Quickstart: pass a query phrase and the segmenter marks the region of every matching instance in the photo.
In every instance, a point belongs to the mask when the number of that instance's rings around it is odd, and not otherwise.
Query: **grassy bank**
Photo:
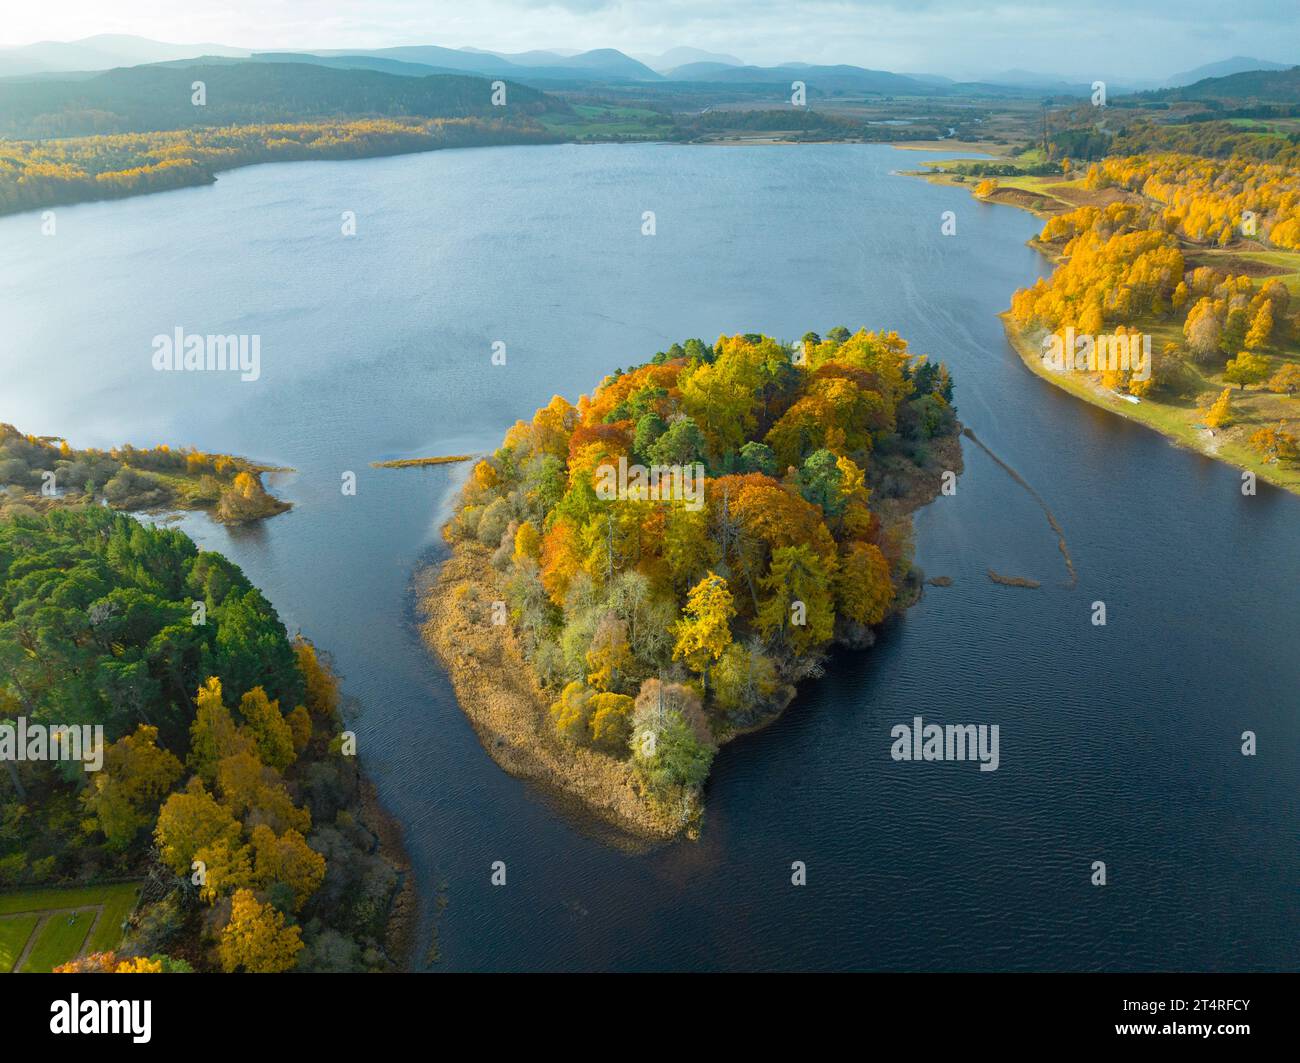
[[[1212,458],[1254,473],[1258,479],[1300,494],[1300,465],[1266,460],[1247,444],[1253,431],[1295,418],[1298,412],[1295,398],[1269,392],[1259,385],[1241,390],[1225,380],[1223,367],[1212,368],[1189,364],[1189,372],[1195,379],[1196,391],[1177,396],[1145,397],[1135,403],[1104,386],[1096,374],[1053,372],[1042,364],[1040,337],[1020,330],[1005,312],[1001,317],[1009,341],[1028,369],[1076,397],[1153,429],[1180,444]],[[1114,189],[1088,190],[1080,178],[1065,179],[1055,175],[996,176],[997,189],[977,199],[1025,210],[1045,218],[1084,206],[1103,206],[1126,195]],[[1300,253],[1209,248],[1180,242],[1188,267],[1207,264],[1223,271],[1278,278],[1292,293],[1300,292]],[[1154,349],[1183,342],[1182,329],[1176,321],[1154,319],[1129,322],[1129,326],[1151,336]],[[1213,430],[1202,425],[1203,407],[1225,388],[1232,388],[1233,420],[1227,425]],[[960,174],[930,170],[911,173],[933,183],[965,187],[972,195],[980,179]],[[1277,365],[1296,361],[1300,356],[1293,343],[1266,351]],[[1051,250],[1030,242],[1047,254]]]
[[[1054,385],[1083,400],[1158,431],[1180,444],[1212,458],[1254,473],[1258,479],[1300,494],[1300,467],[1266,462],[1245,443],[1251,432],[1278,419],[1277,413],[1268,414],[1287,400],[1294,408],[1295,402],[1257,389],[1233,390],[1234,402],[1252,401],[1256,405],[1239,410],[1236,421],[1225,428],[1207,429],[1200,424],[1202,412],[1196,405],[1197,396],[1184,398],[1175,403],[1144,400],[1134,404],[1101,385],[1100,381],[1087,374],[1053,372],[1043,364],[1041,345],[1015,327],[1005,312],[1001,317],[1010,344],[1030,370]],[[1225,386],[1219,373],[1202,376],[1208,384],[1198,395],[1216,393]],[[1158,336],[1153,336],[1153,344],[1160,341]]]

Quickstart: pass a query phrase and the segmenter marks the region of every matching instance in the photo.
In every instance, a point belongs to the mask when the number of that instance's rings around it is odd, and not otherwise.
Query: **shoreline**
[[[1039,347],[1010,322],[1008,310],[999,315],[1009,344],[1027,368],[1036,375],[1073,397],[1145,427],[1157,433],[1175,445],[1241,471],[1253,473],[1258,479],[1294,494],[1300,494],[1300,480],[1288,481],[1278,476],[1278,466],[1252,457],[1249,452],[1207,429],[1198,429],[1190,425],[1182,432],[1169,431],[1152,417],[1144,415],[1143,406],[1156,405],[1160,408],[1177,409],[1165,403],[1156,404],[1146,400],[1134,405],[1086,376],[1054,372],[1043,365]]]
[[[1233,468],[1254,474],[1258,479],[1294,494],[1300,494],[1300,475],[1289,480],[1279,475],[1279,465],[1267,463],[1244,447],[1220,434],[1188,424],[1177,431],[1168,427],[1148,410],[1178,410],[1178,405],[1147,399],[1134,404],[1085,375],[1053,372],[1043,365],[1040,350],[1025,333],[1011,323],[1009,308],[999,314],[1009,346],[1031,372],[1073,397],[1148,428],[1176,445]],[[974,196],[972,184],[952,180],[949,174],[912,171],[901,174],[952,187],[964,187],[977,202],[990,202],[1019,209],[1043,218],[1075,208],[1073,204],[1041,194],[1014,188],[998,188],[1007,195],[981,199]],[[1025,244],[1052,261],[1053,274],[1061,260],[1043,248],[1034,237]]]
[[[651,808],[636,791],[630,765],[598,752],[564,744],[550,727],[550,701],[523,655],[511,625],[489,625],[470,615],[474,604],[498,600],[503,594],[487,547],[465,543],[452,548],[449,556],[421,567],[415,572],[419,630],[423,641],[449,675],[459,708],[469,720],[484,750],[507,774],[536,784],[562,804],[576,804],[596,819],[625,836],[624,843],[638,846],[670,840],[679,833],[680,824]]]
[[[403,828],[399,820],[384,806],[373,777],[363,767],[359,773],[359,786],[356,800],[359,820],[374,837],[377,854],[394,868],[400,881],[390,900],[385,922],[384,949],[400,973],[413,969],[419,914],[419,896],[416,880],[405,845]]]
[[[425,562],[414,573],[417,625],[423,642],[446,671],[459,707],[469,720],[485,752],[507,774],[537,785],[558,805],[577,814],[586,825],[596,824],[614,832],[607,842],[636,852],[684,836],[698,839],[703,806],[687,823],[652,806],[639,792],[630,763],[590,749],[568,745],[555,734],[550,715],[551,696],[544,691],[523,654],[512,626],[486,623],[474,613],[505,597],[500,574],[490,565],[491,550],[476,543],[457,542],[444,559]],[[887,524],[911,523],[913,513],[939,496],[939,471],[964,472],[961,424],[953,435],[932,441],[933,461],[913,479],[903,498],[882,500],[877,513]],[[718,749],[741,736],[757,733],[778,720],[798,696],[798,685],[790,683],[775,709],[749,724],[730,728],[715,737]],[[915,565],[882,623],[918,604],[924,592],[924,574]],[[872,638],[864,644],[846,647],[862,653],[875,642],[872,628]]]
[[[613,144],[651,144],[690,147],[798,146],[834,144],[858,144],[888,146],[902,150],[974,152],[991,156],[995,155],[994,146],[962,141],[902,141],[847,139],[797,140],[779,136],[721,136],[715,139],[691,141],[668,140],[654,137],[599,140],[521,138],[474,144],[437,144],[404,147],[384,152],[363,152],[353,155],[338,156],[325,154],[252,159],[204,170],[193,180],[158,188],[143,188],[118,194],[56,196],[44,202],[0,208],[0,219],[61,208],[111,202],[183,190],[216,186],[221,175],[256,166],[298,162],[343,162],[396,157],[444,151],[498,147],[575,145],[580,146],[607,146]]]

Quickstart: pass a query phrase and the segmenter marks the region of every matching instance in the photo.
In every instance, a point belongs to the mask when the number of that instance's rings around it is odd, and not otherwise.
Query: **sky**
[[[178,3],[174,0],[13,0],[0,23],[0,47],[45,40],[70,40],[102,33],[127,33],[170,42],[210,42],[258,50],[365,47],[424,44],[512,51],[613,47],[629,53],[656,54],[680,44],[729,53],[761,66],[790,61],[851,64],[873,68],[966,77],[1016,68],[1059,73],[1064,81],[1123,76],[1129,80],[1154,79],[1234,55],[1300,63],[1300,8],[1295,0],[803,0],[417,0],[231,0]]]

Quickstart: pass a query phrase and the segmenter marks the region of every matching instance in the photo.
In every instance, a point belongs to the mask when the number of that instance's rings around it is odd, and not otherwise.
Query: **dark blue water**
[[[0,219],[0,419],[82,445],[187,443],[295,467],[277,486],[296,509],[253,530],[228,531],[192,515],[183,526],[206,546],[226,551],[269,593],[285,620],[330,650],[360,706],[360,753],[405,831],[431,931],[438,885],[450,903],[437,922],[441,969],[1228,969],[1300,967],[1300,617],[1300,499],[1264,486],[1243,498],[1238,473],[1059,392],[1028,372],[1006,345],[996,313],[1047,264],[1024,245],[1037,220],[890,172],[929,156],[882,147],[708,148],[656,146],[492,148],[369,161],[261,166],[224,175],[216,186],[58,211],[58,236],[42,238],[36,214]],[[639,362],[676,339],[752,330],[789,338],[839,325],[893,328],[954,369],[961,418],[1045,497],[1065,530],[1080,580],[1073,590],[1042,509],[969,441],[958,491],[917,518],[917,563],[956,584],[934,589],[867,654],[837,656],[773,727],[725,747],[714,765],[702,838],[634,855],[609,846],[487,758],[411,626],[410,573],[432,550],[460,471],[374,471],[376,458],[483,450],[557,391],[573,398],[614,367]],[[254,383],[151,371],[150,338],[179,325],[193,332],[249,332],[262,336],[263,378]],[[999,724],[1001,767],[891,761],[889,728],[918,714],[937,722]],[[986,568],[1043,581],[1038,591],[993,585]],[[339,236],[341,211],[358,213],[358,237]],[[507,862],[508,886],[489,886],[491,861]],[[958,236],[940,236],[940,214],[957,211]],[[790,886],[792,861],[807,863],[808,886]],[[1106,861],[1109,885],[1090,885],[1092,861]],[[1259,755],[1242,757],[1240,734],[1257,732]],[[507,366],[489,365],[493,340],[507,343]],[[656,211],[657,236],[640,236],[642,211]],[[355,498],[339,492],[345,470],[360,478]],[[1089,623],[1096,600],[1107,603],[1107,626]]]

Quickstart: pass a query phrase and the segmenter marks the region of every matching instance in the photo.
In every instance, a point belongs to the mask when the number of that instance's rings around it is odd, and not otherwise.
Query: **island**
[[[423,636],[448,669],[458,700],[490,755],[509,773],[531,780],[634,841],[698,834],[709,767],[720,745],[775,718],[793,699],[799,681],[820,675],[831,647],[869,648],[879,625],[920,598],[924,577],[913,565],[910,514],[953,483],[963,467],[952,382],[947,366],[913,354],[898,334],[838,329],[788,344],[754,333],[674,344],[642,365],[614,372],[574,405],[560,396],[508,431],[500,448],[474,465],[444,532],[451,554],[422,574]]]
[[[100,505],[123,511],[156,512],[171,510],[202,510],[221,523],[239,526],[288,511],[292,504],[267,493],[262,481],[263,473],[283,471],[241,458],[164,445],[144,450],[127,444],[107,451],[99,449],[75,449],[59,437],[26,435],[9,424],[0,424],[0,517],[20,513],[43,512],[56,507]]]

